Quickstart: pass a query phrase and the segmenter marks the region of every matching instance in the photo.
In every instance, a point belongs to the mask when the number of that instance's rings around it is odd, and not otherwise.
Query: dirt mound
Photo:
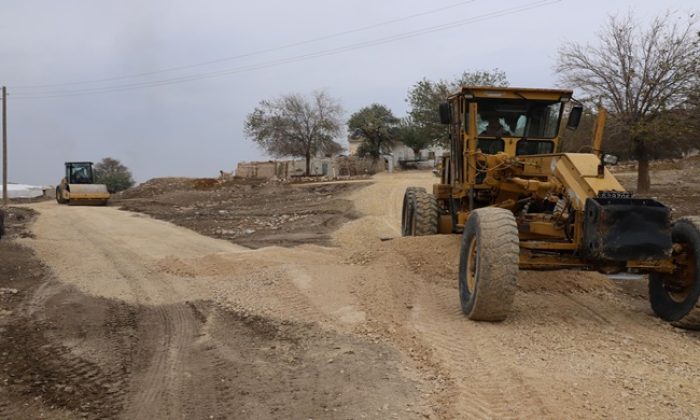
[[[213,179],[167,178],[157,178],[116,195],[113,203],[125,210],[145,213],[156,218],[174,223],[205,235],[228,240],[252,248],[275,245],[290,246],[308,243],[327,245],[331,244],[330,233],[347,221],[355,217],[351,202],[342,197],[348,192],[368,185],[363,183],[343,182],[300,184],[292,185],[261,180],[237,179],[222,181]]]
[[[171,191],[190,190],[194,189],[194,181],[192,178],[176,177],[165,177],[163,178],[154,178],[143,183],[114,195],[114,199],[148,198],[154,197]]]
[[[459,263],[459,256],[461,235],[439,235],[437,236],[415,237],[403,237],[386,242],[388,249],[405,257],[408,267],[414,272],[421,275],[427,282],[456,287]]]
[[[203,190],[221,189],[225,190],[245,186],[256,186],[267,182],[266,180],[260,179],[251,179],[237,178],[226,180],[222,180],[214,178],[197,178],[175,177],[163,177],[159,178],[154,178],[124,191],[114,194],[113,201],[118,201],[124,199],[128,199],[151,198],[176,192],[184,191]]]

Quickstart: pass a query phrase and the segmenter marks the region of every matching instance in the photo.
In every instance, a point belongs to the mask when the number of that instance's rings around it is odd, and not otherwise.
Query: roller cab
[[[59,204],[69,204],[74,205],[79,204],[106,205],[110,198],[110,194],[105,184],[96,184],[94,174],[92,162],[65,162],[66,175],[56,189],[56,199]]]

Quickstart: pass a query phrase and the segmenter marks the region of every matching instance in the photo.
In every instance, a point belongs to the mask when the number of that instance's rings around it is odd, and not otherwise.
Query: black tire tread
[[[425,188],[413,186],[408,186],[405,191],[402,210],[402,217],[401,236],[412,236],[416,233],[411,232],[411,226],[408,222],[406,212],[413,212],[414,197],[417,192],[426,192]]]
[[[415,203],[416,203],[414,216],[415,218],[415,236],[424,236],[437,234],[438,230],[438,223],[439,213],[437,201],[434,195],[423,191],[415,191]]]
[[[423,187],[410,186],[406,188],[406,193],[427,192],[425,191],[427,190]]]
[[[700,329],[700,299],[695,304],[695,305],[684,317],[679,320],[670,322],[671,324],[677,327],[687,329],[691,329],[695,330]],[[681,222],[690,224],[700,233],[700,216],[686,216],[678,219],[675,223]],[[696,258],[696,264],[698,262]]]
[[[478,219],[478,233],[480,244],[480,259],[477,285],[474,294],[475,301],[471,311],[468,315],[470,319],[480,321],[503,321],[507,316],[512,306],[516,290],[519,267],[519,241],[517,224],[513,214],[508,209],[492,208],[478,209],[473,212]]]

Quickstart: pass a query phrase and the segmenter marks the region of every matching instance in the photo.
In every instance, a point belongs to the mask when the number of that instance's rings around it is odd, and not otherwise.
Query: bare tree
[[[650,143],[660,136],[654,131],[663,125],[656,121],[660,116],[668,115],[667,111],[684,106],[690,92],[698,83],[697,69],[700,55],[700,37],[696,30],[696,17],[692,14],[685,20],[674,13],[667,12],[655,18],[646,28],[638,23],[632,14],[621,17],[611,16],[599,34],[597,47],[570,42],[560,46],[557,68],[564,83],[580,88],[591,102],[600,102],[612,112],[614,120],[629,139],[633,154],[638,161],[638,192],[648,192],[650,185],[649,171]]]
[[[310,98],[297,94],[289,94],[273,100],[263,100],[247,117],[244,130],[245,134],[273,157],[302,157],[306,159],[306,174],[310,175],[310,158],[318,153],[331,154],[339,152],[344,148],[334,140],[342,133],[343,126],[342,121],[343,110],[337,101],[322,91],[312,93]]]

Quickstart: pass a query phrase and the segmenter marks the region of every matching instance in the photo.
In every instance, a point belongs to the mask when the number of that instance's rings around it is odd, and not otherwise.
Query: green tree
[[[113,193],[125,190],[131,187],[135,184],[130,170],[118,160],[110,157],[106,157],[94,165],[94,174],[96,183],[105,184],[109,192]]]
[[[456,91],[462,86],[470,85],[475,86],[494,86],[505,87],[509,85],[505,72],[497,68],[490,71],[480,70],[462,73],[462,75],[452,80],[444,80],[432,81],[424,78],[412,86],[409,90],[407,100],[409,107],[408,114],[416,126],[422,137],[429,139],[433,142],[444,145],[448,145],[448,129],[440,121],[438,109],[440,103],[445,101],[448,96]]]
[[[352,138],[362,139],[362,143],[358,149],[358,155],[362,156],[367,155],[377,158],[383,153],[390,153],[390,148],[394,143],[397,137],[397,131],[399,122],[398,118],[394,116],[391,110],[385,106],[380,104],[373,104],[359,110],[351,116],[348,122],[348,128]]]
[[[310,98],[297,94],[286,95],[272,100],[263,100],[247,117],[244,130],[245,135],[255,142],[268,153],[275,157],[289,156],[306,158],[306,175],[310,173],[310,158],[318,153],[330,155],[341,151],[342,147],[334,139],[342,133],[342,117],[343,111],[338,102],[322,91],[312,93]]]
[[[411,149],[416,157],[420,156],[420,151],[428,147],[434,142],[430,137],[425,136],[424,132],[412,121],[410,117],[407,117],[400,120],[396,134],[396,139]]]
[[[583,45],[572,42],[561,45],[556,70],[561,74],[563,83],[580,88],[591,102],[600,102],[611,111],[611,125],[618,135],[625,138],[629,149],[638,162],[637,192],[646,193],[650,189],[649,161],[664,150],[683,148],[682,143],[670,141],[674,139],[688,139],[687,124],[678,124],[679,118],[688,110],[687,101],[692,90],[698,84],[698,67],[700,63],[700,37],[696,27],[696,19],[692,14],[685,20],[677,19],[677,15],[667,12],[646,25],[639,24],[631,14],[623,17],[611,16],[598,37],[597,45]]]

